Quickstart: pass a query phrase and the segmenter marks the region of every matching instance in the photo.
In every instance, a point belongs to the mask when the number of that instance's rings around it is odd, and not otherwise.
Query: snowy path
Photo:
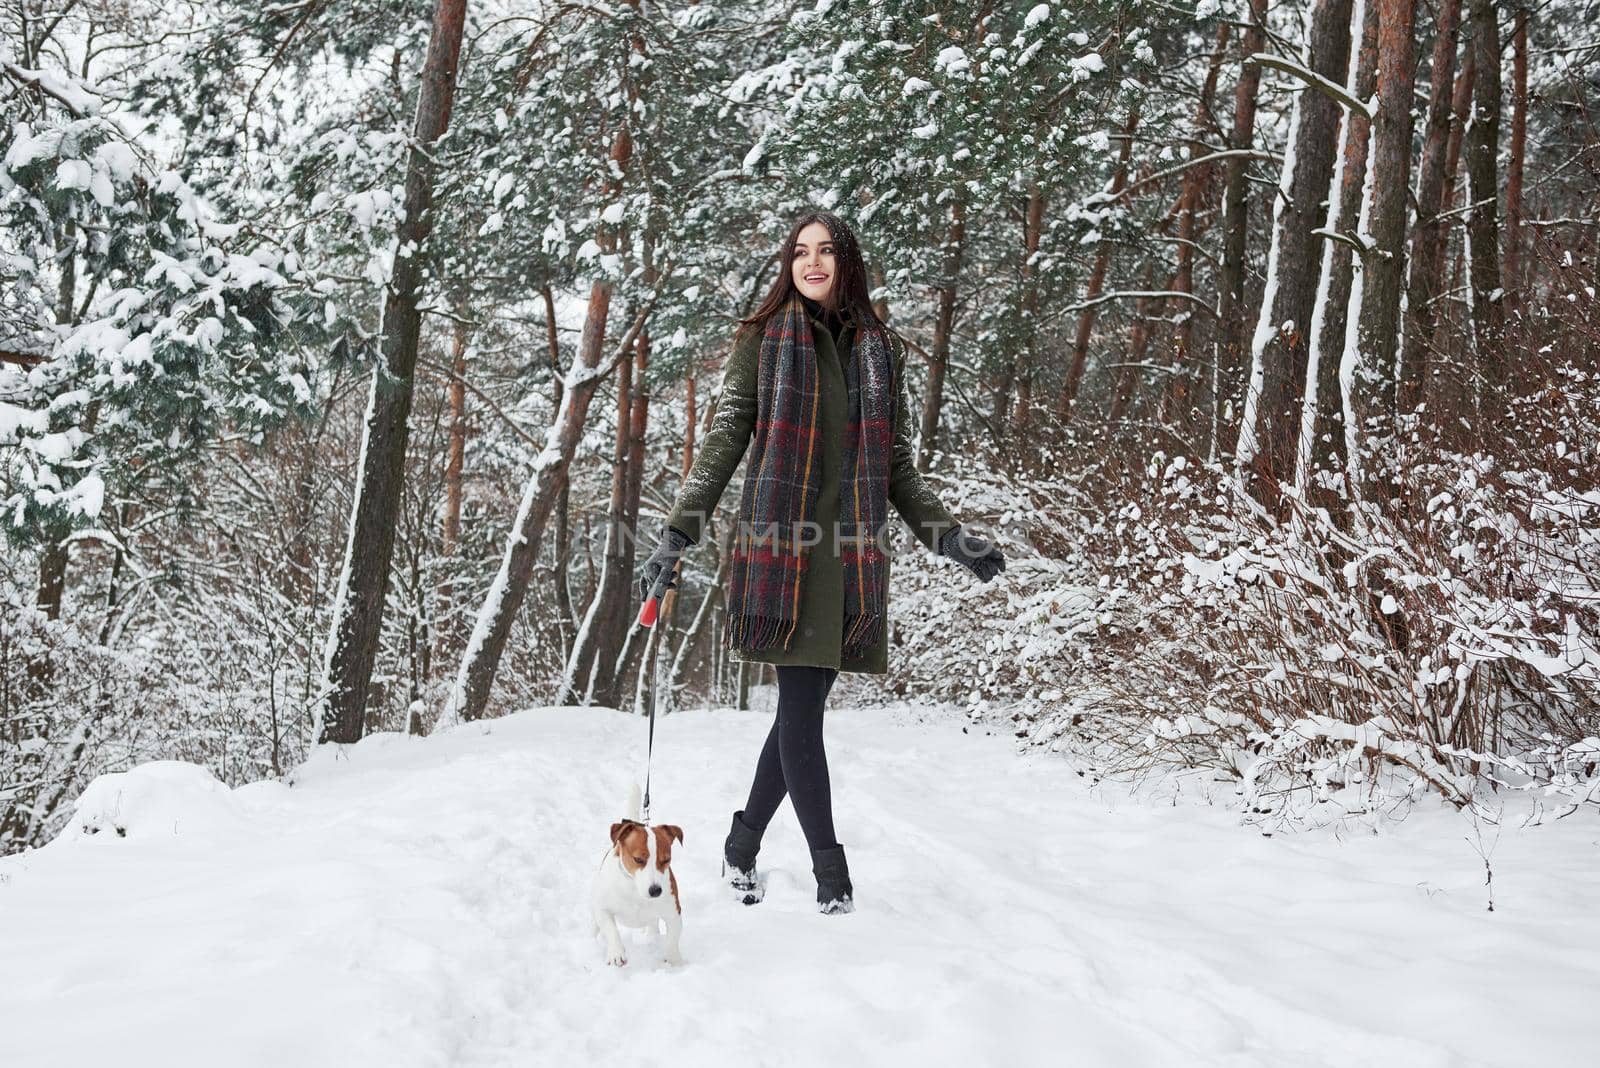
[[[1462,817],[1427,810],[1380,836],[1261,838],[1219,808],[1161,805],[1089,788],[1057,758],[1015,755],[1008,739],[963,733],[956,719],[908,708],[829,711],[838,822],[857,886],[858,912],[841,918],[816,915],[804,844],[787,806],[767,836],[768,900],[750,909],[716,891],[719,844],[767,725],[764,714],[690,710],[660,725],[654,786],[657,818],[686,828],[676,866],[686,904],[685,967],[658,965],[634,933],[627,970],[606,969],[587,929],[587,885],[642,754],[643,724],[607,710],[542,709],[428,740],[376,736],[337,761],[319,757],[295,788],[259,783],[228,794],[157,779],[124,796],[128,835],[67,836],[36,854],[0,861],[0,1062],[10,1065],[562,1065],[608,1064],[877,1065],[1510,1065],[1574,1059],[1593,1045],[1588,1021],[1600,989],[1600,827],[1589,813],[1534,831],[1506,830],[1493,851],[1497,912],[1484,911],[1483,867]]]

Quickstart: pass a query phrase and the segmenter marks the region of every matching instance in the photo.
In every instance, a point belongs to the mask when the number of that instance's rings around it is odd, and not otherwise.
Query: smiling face
[[[791,271],[795,286],[803,295],[831,308],[836,274],[836,261],[833,239],[826,225],[820,222],[811,222],[802,228],[797,235],[791,263]]]

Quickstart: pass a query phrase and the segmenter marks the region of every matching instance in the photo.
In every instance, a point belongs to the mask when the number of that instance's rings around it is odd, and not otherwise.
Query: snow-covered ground
[[[587,888],[643,757],[644,723],[604,709],[539,709],[425,740],[385,734],[315,759],[292,788],[263,782],[229,792],[186,765],[152,765],[90,791],[72,828],[44,849],[0,862],[0,1063],[19,1066],[358,1065],[756,1065],[1445,1065],[1577,1063],[1594,1055],[1593,1011],[1600,993],[1600,825],[1589,811],[1541,828],[1488,835],[1496,911],[1487,912],[1483,861],[1464,817],[1430,808],[1378,833],[1262,837],[1221,807],[1166,803],[1084,783],[1060,758],[1023,755],[952,714],[908,707],[830,710],[829,740],[839,829],[857,886],[856,913],[818,916],[802,838],[787,806],[767,836],[768,900],[750,909],[724,898],[716,887],[720,843],[768,725],[766,714],[691,709],[658,724],[654,816],[686,828],[675,863],[685,905],[684,966],[660,965],[634,933],[626,969],[606,968],[588,927]]]

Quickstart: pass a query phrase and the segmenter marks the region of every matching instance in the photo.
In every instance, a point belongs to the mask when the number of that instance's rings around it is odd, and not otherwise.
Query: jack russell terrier
[[[629,817],[610,826],[611,847],[603,858],[593,882],[592,905],[594,933],[605,941],[607,965],[621,966],[628,962],[617,924],[660,932],[658,924],[665,923],[664,961],[675,966],[682,963],[679,947],[682,924],[677,882],[670,866],[673,841],[683,843],[683,830],[673,825],[650,826],[640,821],[640,792],[636,784],[630,792]]]

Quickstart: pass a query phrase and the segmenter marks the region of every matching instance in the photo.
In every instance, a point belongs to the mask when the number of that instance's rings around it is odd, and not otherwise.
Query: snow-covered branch
[[[1349,92],[1347,88],[1323,76],[1301,64],[1270,53],[1254,53],[1245,61],[1287,73],[1305,83],[1308,87],[1324,94],[1337,102],[1345,108],[1364,115],[1370,120],[1377,114],[1376,100],[1365,103]]]

